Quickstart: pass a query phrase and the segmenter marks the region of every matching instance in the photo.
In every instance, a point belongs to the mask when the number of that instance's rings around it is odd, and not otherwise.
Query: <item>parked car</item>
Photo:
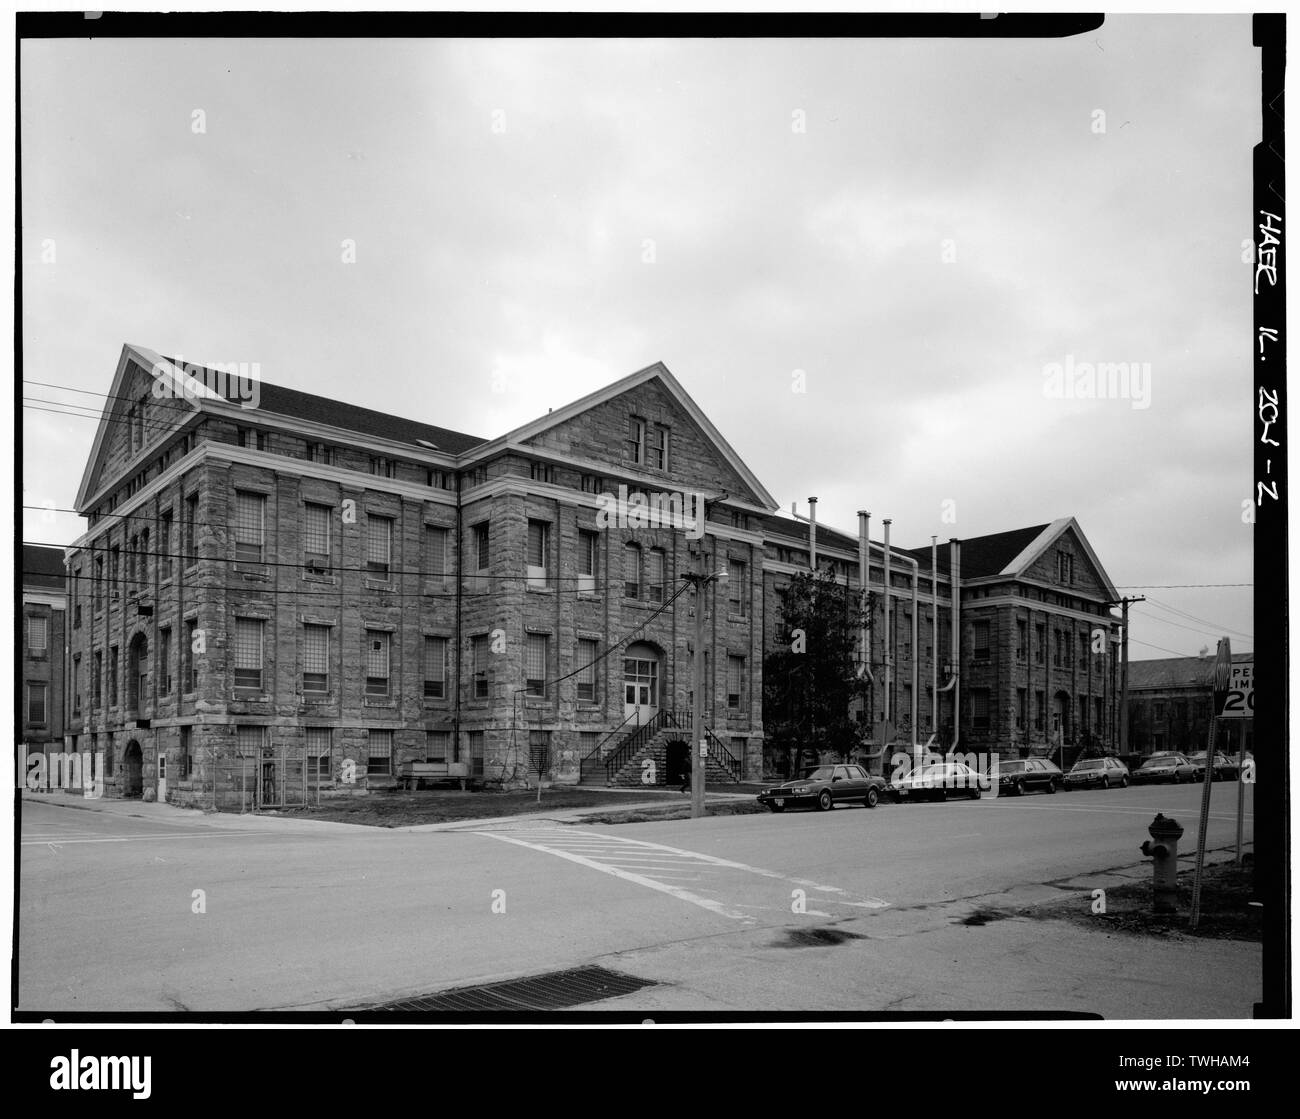
[[[889,791],[894,800],[945,799],[950,795],[959,795],[977,799],[981,796],[983,790],[992,787],[988,777],[978,773],[962,763],[948,762],[933,764],[916,769],[890,783]]]
[[[1184,754],[1172,752],[1164,752],[1151,755],[1137,770],[1132,772],[1131,777],[1134,783],[1146,783],[1165,782],[1180,783],[1194,780],[1196,769]]]
[[[1033,789],[1053,793],[1057,792],[1063,780],[1062,771],[1053,763],[1043,758],[1027,758],[999,761],[996,767],[1000,795],[1023,795]]]
[[[801,777],[778,786],[764,789],[756,799],[774,812],[780,812],[789,807],[814,807],[825,812],[840,803],[858,803],[873,809],[888,785],[883,778],[868,774],[860,765],[825,765],[806,768]]]
[[[1221,753],[1214,754],[1212,781],[1235,780],[1238,773],[1237,763]],[[1198,781],[1203,781],[1204,777],[1207,752],[1202,751],[1188,756],[1195,769],[1194,778]]]
[[[1127,787],[1130,782],[1130,773],[1126,765],[1117,758],[1111,757],[1080,759],[1064,778],[1064,786],[1067,790],[1095,786],[1108,789],[1112,784],[1121,788]]]

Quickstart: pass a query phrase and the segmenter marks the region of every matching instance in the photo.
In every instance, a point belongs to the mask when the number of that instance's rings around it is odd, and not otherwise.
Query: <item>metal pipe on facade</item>
[[[884,546],[883,569],[884,607],[884,721],[890,722],[892,707],[893,632],[891,625],[891,604],[892,592],[890,530],[892,519],[887,518],[883,520],[884,528]]]
[[[932,535],[931,566],[932,628],[932,689],[931,734],[938,732],[938,715],[939,699],[938,678],[939,632],[937,586],[937,535]]]
[[[950,538],[950,568],[952,624],[951,640],[953,685],[953,741],[949,750],[955,751],[960,739],[960,719],[959,714],[960,682],[960,546],[957,538]]]
[[[864,678],[870,682],[874,680],[870,667],[871,635],[871,619],[868,611],[869,599],[869,536],[870,512],[859,511],[859,570],[860,592],[860,623],[859,632],[860,678]]]

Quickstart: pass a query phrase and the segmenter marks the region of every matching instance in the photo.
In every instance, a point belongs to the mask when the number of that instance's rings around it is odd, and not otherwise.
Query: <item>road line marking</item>
[[[152,835],[140,835],[92,838],[60,839],[59,844],[113,843],[133,841],[185,839],[192,838],[221,838],[250,836],[264,833],[251,831],[245,832],[229,832],[215,831],[210,833],[160,833]],[[33,846],[46,844],[48,840],[21,840],[21,846]]]
[[[1021,810],[1069,811],[1105,814],[1148,815],[1153,812],[1162,812],[1164,808],[1157,806],[1138,808],[1115,807],[1103,808],[1081,806],[1021,804],[1017,807]],[[1209,819],[1235,821],[1236,817],[1235,812],[1229,815],[1210,814]],[[1243,818],[1253,820],[1253,813],[1243,813]],[[1195,810],[1196,806],[1191,806],[1188,811]],[[991,804],[995,801],[988,801],[984,803]]]
[[[506,834],[479,831],[477,834],[559,857],[599,871],[667,894],[705,909],[717,915],[753,924],[754,918],[727,908],[720,902],[694,894],[687,890],[640,875],[634,874],[580,855],[555,848],[529,842]]]

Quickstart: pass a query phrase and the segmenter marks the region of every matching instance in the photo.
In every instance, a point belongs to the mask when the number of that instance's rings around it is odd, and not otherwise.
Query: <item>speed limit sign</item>
[[[1223,704],[1217,715],[1221,718],[1254,718],[1253,671],[1253,661],[1232,664],[1228,688],[1224,695]]]

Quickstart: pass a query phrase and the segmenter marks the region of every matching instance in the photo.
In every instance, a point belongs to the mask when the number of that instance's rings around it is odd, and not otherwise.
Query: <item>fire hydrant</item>
[[[1185,831],[1174,819],[1158,814],[1148,829],[1151,839],[1142,844],[1140,850],[1144,856],[1153,857],[1154,878],[1153,883],[1154,911],[1158,913],[1172,913],[1177,911],[1177,843]]]

